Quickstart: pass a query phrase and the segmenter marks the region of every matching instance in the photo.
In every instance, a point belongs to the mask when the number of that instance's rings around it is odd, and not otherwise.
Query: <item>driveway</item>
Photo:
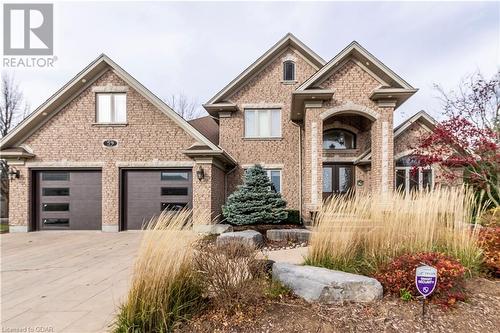
[[[140,241],[141,232],[103,233],[99,231],[54,231],[17,234],[4,234],[0,236],[1,256],[1,320],[2,332],[78,332],[82,333],[108,331],[117,308],[126,295],[131,269],[136,251]]]

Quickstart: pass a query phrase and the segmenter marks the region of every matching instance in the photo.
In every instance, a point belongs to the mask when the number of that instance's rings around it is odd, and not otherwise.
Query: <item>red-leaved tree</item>
[[[481,74],[475,74],[462,82],[457,90],[446,93],[441,87],[435,86],[441,94],[444,105],[444,113],[448,118],[438,123],[434,131],[422,138],[420,143],[415,151],[416,159],[420,166],[428,166],[432,165],[441,167],[444,176],[451,180],[464,176],[464,181],[475,189],[479,198],[493,206],[500,207],[500,167],[500,71],[491,80],[485,80]]]

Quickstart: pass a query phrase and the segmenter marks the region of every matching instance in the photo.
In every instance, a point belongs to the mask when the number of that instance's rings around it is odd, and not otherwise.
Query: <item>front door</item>
[[[347,165],[334,164],[330,165],[323,165],[323,200],[334,194],[345,194],[349,192],[353,187],[354,175],[354,169],[353,165]]]

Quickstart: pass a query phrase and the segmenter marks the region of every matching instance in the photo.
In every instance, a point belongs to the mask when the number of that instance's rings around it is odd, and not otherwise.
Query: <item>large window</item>
[[[356,149],[356,135],[350,131],[339,129],[331,129],[325,131],[323,135],[323,149]]]
[[[245,112],[245,138],[266,138],[281,137],[281,109],[246,109]]]
[[[404,156],[396,161],[395,186],[397,191],[401,191],[407,194],[413,191],[433,190],[433,172],[432,168],[426,168],[416,167],[416,160],[411,156]]]
[[[97,106],[96,104],[97,112],[96,119],[97,123],[126,123],[127,119],[126,110],[126,93],[96,93]]]
[[[286,81],[294,81],[295,79],[295,63],[292,61],[285,61],[283,64],[283,80]]]

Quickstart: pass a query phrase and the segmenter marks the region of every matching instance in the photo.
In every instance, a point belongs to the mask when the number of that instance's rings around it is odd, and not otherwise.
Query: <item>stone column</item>
[[[31,185],[32,179],[28,168],[23,165],[9,165],[9,167],[14,168],[20,171],[20,178],[16,178],[9,180],[9,232],[26,232],[29,230],[30,214],[30,201]]]
[[[222,211],[221,207],[225,201],[225,192],[224,194],[225,182],[224,171],[210,158],[206,159],[196,159],[195,164],[192,170],[193,176],[193,215],[194,223],[205,224],[214,223],[222,218]],[[204,176],[203,179],[199,180],[196,173],[202,168]]]
[[[372,185],[372,191],[380,193],[389,193],[394,187],[394,162],[393,133],[392,108],[383,108],[380,117],[372,124],[371,137],[371,148],[372,152],[371,163],[372,167],[371,171]]]
[[[107,232],[119,232],[119,209],[120,205],[119,203],[120,199],[119,186],[119,168],[112,162],[107,162],[102,168],[102,231]]]

